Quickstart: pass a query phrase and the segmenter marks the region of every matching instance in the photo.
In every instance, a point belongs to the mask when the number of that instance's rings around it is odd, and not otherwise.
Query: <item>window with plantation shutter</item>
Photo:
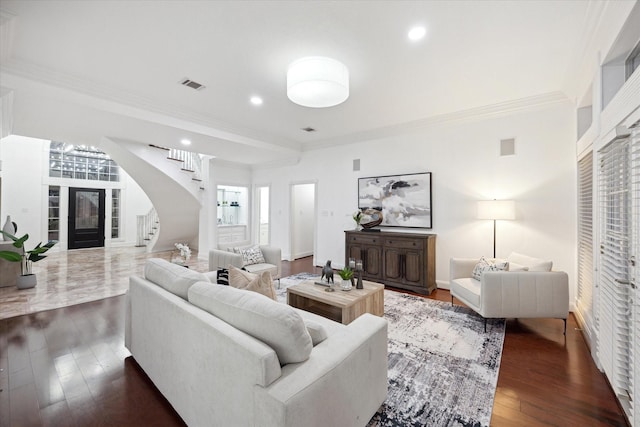
[[[631,161],[632,237],[631,266],[631,285],[633,312],[632,316],[633,320],[631,339],[631,344],[630,366],[634,367],[631,371],[632,394],[630,395],[632,407],[631,425],[640,425],[640,379],[640,279],[640,267],[638,264],[638,258],[640,255],[640,123],[638,123],[632,128],[630,153]]]
[[[578,274],[577,307],[586,323],[587,329],[592,330],[594,326],[593,321],[593,209],[593,152],[590,152],[578,162]]]
[[[599,270],[598,274],[599,294],[597,324],[598,331],[597,352],[598,358],[627,416],[631,418],[633,406],[633,358],[632,337],[633,333],[631,273],[630,269],[632,217],[630,138],[624,137],[612,141],[599,152],[599,209],[600,213],[599,258]]]

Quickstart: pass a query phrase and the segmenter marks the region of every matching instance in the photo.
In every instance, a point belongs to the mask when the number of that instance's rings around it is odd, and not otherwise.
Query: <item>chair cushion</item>
[[[234,288],[230,286],[214,286],[204,283],[198,283],[189,289],[188,296],[189,302],[270,346],[276,353],[281,365],[302,362],[309,358],[313,346],[311,337],[301,316],[290,306],[276,302],[263,295]]]
[[[157,258],[151,258],[145,263],[144,270],[144,276],[147,280],[156,284],[166,290],[186,300],[187,298],[188,289],[195,283],[201,281],[209,282],[208,278],[203,274],[176,264],[174,264],[166,260]]]
[[[553,265],[553,261],[532,257],[514,252],[513,252],[508,256],[507,261],[522,265],[528,267],[528,271],[551,271]]]
[[[260,273],[265,271],[269,271],[273,277],[277,274],[277,266],[267,263],[259,263],[261,264],[257,264],[247,265],[243,267],[246,271],[253,273]]]
[[[477,280],[481,280],[482,274],[487,271],[502,271],[507,270],[508,266],[508,262],[499,260],[493,261],[488,260],[484,257],[481,257],[479,261],[474,268],[472,273],[472,277]]]
[[[480,302],[481,282],[472,278],[460,278],[451,281],[450,285],[453,289],[455,286],[455,291],[459,296],[475,306],[476,308],[480,306]]]
[[[229,285],[236,288],[253,291],[264,295],[274,300],[277,299],[274,285],[269,271],[265,271],[258,274],[253,273],[239,269],[233,266],[229,266]]]

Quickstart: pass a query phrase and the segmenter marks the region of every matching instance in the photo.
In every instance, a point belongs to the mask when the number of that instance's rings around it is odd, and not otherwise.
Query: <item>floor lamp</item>
[[[478,201],[478,219],[488,219],[493,220],[493,258],[496,258],[496,220],[515,220],[515,205],[514,201],[504,200],[491,200],[489,201]]]

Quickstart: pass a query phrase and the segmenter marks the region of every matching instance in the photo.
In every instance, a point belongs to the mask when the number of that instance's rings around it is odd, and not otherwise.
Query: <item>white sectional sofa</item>
[[[204,275],[160,259],[151,259],[145,266],[145,278],[132,276],[126,302],[125,344],[137,362],[186,423],[191,426],[364,426],[380,407],[387,395],[387,320],[366,313],[347,326],[275,301],[256,293],[208,282]]]
[[[569,298],[568,277],[565,272],[551,271],[552,262],[516,253],[512,253],[506,260],[510,269],[506,271],[487,271],[482,273],[479,280],[473,277],[473,272],[480,259],[451,258],[450,263],[450,290],[452,301],[456,298],[485,318],[485,332],[487,318],[556,318],[564,320],[564,331],[566,335],[566,322],[569,312]]]

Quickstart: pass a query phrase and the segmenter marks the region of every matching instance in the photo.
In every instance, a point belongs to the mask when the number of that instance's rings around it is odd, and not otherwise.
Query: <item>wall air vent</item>
[[[311,127],[304,127],[306,128],[302,128],[300,129],[306,132],[314,132],[317,130]]]
[[[205,86],[190,79],[186,78],[185,78],[180,81],[181,85],[197,90],[201,90],[205,88]]]

